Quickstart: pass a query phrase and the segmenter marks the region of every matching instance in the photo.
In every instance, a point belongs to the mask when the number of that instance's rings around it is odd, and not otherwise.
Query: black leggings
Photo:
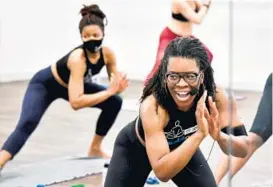
[[[140,143],[136,135],[135,128],[135,120],[122,129],[117,137],[115,142],[113,155],[110,162],[106,178],[104,187],[113,187],[111,186],[120,187],[143,187],[148,176],[152,169],[147,155],[145,147]],[[186,168],[176,175],[172,180],[177,186],[186,187],[217,187],[214,177],[201,151],[199,149],[193,156]],[[194,173],[190,172],[193,171]]]
[[[7,151],[13,156],[17,154],[23,146],[27,140],[36,128],[40,121],[43,115],[51,103],[55,100],[59,98],[63,99],[68,100],[68,90],[60,85],[54,78],[52,73],[50,67],[49,67],[37,72],[31,80],[26,91],[24,98],[19,121],[15,129],[8,138],[4,144],[2,149]],[[102,111],[97,122],[96,130],[96,134],[101,136],[105,136],[111,127],[115,120],[121,108],[122,104],[122,99],[116,95],[93,107],[100,108]],[[95,93],[106,89],[104,87],[97,84],[84,84],[84,93]]]
[[[250,132],[252,132],[260,136],[263,140],[263,142],[266,142],[272,134],[272,72],[267,79],[264,89],[262,97],[260,101],[256,115],[252,126],[250,130]]]

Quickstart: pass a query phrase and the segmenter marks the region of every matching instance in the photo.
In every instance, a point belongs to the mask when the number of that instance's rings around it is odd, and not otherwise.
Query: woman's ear
[[[200,75],[200,84],[204,84],[204,74],[203,71]]]

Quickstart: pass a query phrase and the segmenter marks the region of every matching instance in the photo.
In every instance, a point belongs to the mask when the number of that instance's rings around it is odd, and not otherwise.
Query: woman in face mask
[[[121,108],[122,100],[117,94],[121,92],[129,85],[125,74],[117,71],[115,56],[113,52],[107,47],[102,46],[102,42],[104,37],[104,21],[106,18],[105,14],[101,11],[98,5],[92,5],[88,6],[84,6],[81,10],[82,19],[80,21],[79,28],[83,44],[70,51],[68,54],[63,57],[56,63],[37,72],[30,81],[24,97],[20,118],[15,129],[4,144],[0,152],[0,169],[19,152],[39,123],[44,113],[51,103],[59,98],[67,100],[75,111],[87,107],[93,107],[100,108],[102,111],[98,119],[96,126],[96,131],[88,151],[88,156],[109,157],[101,150],[101,144],[103,139],[113,124]],[[92,82],[92,76],[98,74],[105,65],[109,76],[110,84],[107,88]]]

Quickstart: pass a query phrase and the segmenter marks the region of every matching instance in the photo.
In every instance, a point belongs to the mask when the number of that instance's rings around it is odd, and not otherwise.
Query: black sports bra
[[[184,14],[178,13],[172,13],[172,18],[176,19],[176,20],[184,22],[188,22],[189,20],[182,15]],[[198,9],[195,9],[195,12],[198,12]]]

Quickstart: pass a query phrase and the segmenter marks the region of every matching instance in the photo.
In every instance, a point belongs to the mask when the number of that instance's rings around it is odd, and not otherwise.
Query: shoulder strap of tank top
[[[86,60],[86,61],[87,66],[90,62],[85,48],[82,47],[82,49],[83,49]]]
[[[100,54],[99,63],[102,63],[104,66],[105,63],[103,53],[103,46],[100,50]]]
[[[100,63],[100,62],[104,64],[104,59],[102,49],[101,47],[100,52],[100,58],[98,59],[99,63]],[[82,49],[84,50],[84,54],[86,59],[86,62],[87,64],[91,64],[88,57],[86,50],[83,48]]]
[[[138,138],[141,144],[145,147],[145,142],[141,137],[139,133],[139,129],[138,128],[139,124],[139,120],[141,120],[139,116],[138,115],[135,121],[135,131]]]

